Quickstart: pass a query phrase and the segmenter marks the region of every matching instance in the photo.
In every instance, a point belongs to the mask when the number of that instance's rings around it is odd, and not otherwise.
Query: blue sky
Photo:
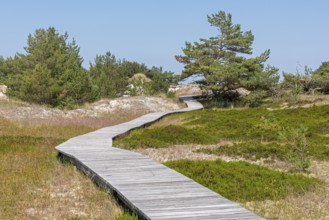
[[[267,63],[278,67],[280,71],[295,72],[297,67],[302,71],[305,64],[315,69],[324,61],[329,61],[329,29],[328,25],[329,17],[329,1],[325,0],[248,0],[116,0],[89,0],[62,0],[50,1],[38,0],[20,1],[16,0],[6,1],[0,0],[0,31],[0,56],[6,57],[13,56],[17,52],[24,52],[24,47],[29,33],[33,33],[37,28],[46,28],[53,25],[62,35],[66,31],[71,38],[75,38],[81,50],[81,55],[84,59],[84,66],[89,68],[89,62],[94,60],[96,54],[103,54],[107,51],[111,51],[118,58],[124,58],[128,60],[142,62],[149,66],[161,66],[165,69],[180,73],[184,65],[175,61],[174,56],[182,53],[181,49],[185,46],[185,41],[196,42],[200,38],[208,38],[217,34],[216,30],[208,24],[206,15],[223,10],[232,14],[234,23],[239,23],[244,31],[251,30],[255,36],[254,47],[254,55],[258,55],[266,49],[271,49],[271,56]]]

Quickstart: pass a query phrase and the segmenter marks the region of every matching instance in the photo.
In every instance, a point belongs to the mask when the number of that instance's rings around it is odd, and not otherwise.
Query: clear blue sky
[[[124,58],[128,60],[142,62],[149,66],[161,66],[165,69],[180,73],[183,66],[175,61],[174,56],[181,53],[186,41],[198,41],[199,37],[206,38],[216,35],[216,30],[208,24],[206,15],[223,10],[232,14],[234,23],[239,23],[244,31],[251,30],[255,36],[253,48],[255,56],[267,49],[271,49],[271,56],[268,63],[277,67],[282,71],[295,72],[297,67],[307,65],[315,70],[324,61],[329,61],[329,12],[329,1],[325,0],[196,0],[82,0],[58,0],[54,1],[36,0],[0,0],[0,56],[6,57],[14,56],[16,52],[24,52],[24,47],[29,33],[33,33],[37,28],[46,28],[53,25],[62,35],[66,31],[71,38],[74,37],[81,49],[81,55],[84,59],[84,66],[89,68],[89,62],[94,60],[96,54],[103,54],[107,51],[111,51],[118,58]]]

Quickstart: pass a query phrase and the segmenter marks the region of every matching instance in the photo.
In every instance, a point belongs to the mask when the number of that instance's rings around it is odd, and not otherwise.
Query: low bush
[[[308,153],[311,158],[321,160],[329,160],[329,139],[328,135],[329,127],[329,105],[316,107],[289,109],[270,111],[264,108],[238,109],[226,110],[220,109],[197,111],[176,115],[169,116],[160,121],[159,125],[152,126],[146,129],[141,129],[134,131],[126,137],[115,141],[115,146],[130,148],[165,147],[174,145],[193,144],[216,144],[223,140],[228,140],[238,144],[231,147],[227,146],[222,149],[218,149],[218,153],[241,156],[249,158],[272,157],[282,159],[287,157],[292,147],[290,143],[281,139],[279,133],[287,129],[293,129],[301,127],[307,127],[308,129],[305,135],[308,145]]]
[[[129,137],[115,141],[115,146],[120,146],[128,149],[141,148],[154,148],[167,147],[171,145],[180,144],[184,143],[185,144],[195,143],[200,144],[209,144],[216,141],[216,137],[203,131],[202,128],[188,128],[181,126],[174,125],[170,125],[165,127],[156,127],[152,128],[140,129],[132,131]]]
[[[272,170],[263,166],[255,165],[245,162],[225,162],[221,160],[212,161],[200,160],[202,161],[179,160],[175,161],[166,162],[165,165],[189,177],[197,182],[229,199],[240,202],[266,200],[276,200],[284,198],[290,195],[298,195],[314,189],[322,185],[321,181],[315,178],[311,178],[300,174],[288,174],[283,172]]]

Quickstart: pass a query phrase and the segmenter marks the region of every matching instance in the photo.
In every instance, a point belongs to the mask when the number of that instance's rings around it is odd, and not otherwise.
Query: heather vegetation
[[[164,164],[191,178],[203,185],[231,200],[241,202],[263,200],[269,199],[272,200],[276,200],[284,198],[292,194],[302,194],[308,191],[313,190],[321,185],[321,181],[314,178],[309,178],[299,174],[295,174],[293,175],[282,172],[272,170],[268,168],[244,162],[226,162],[221,160],[211,161],[203,160],[199,161],[182,160],[173,161],[167,162]]]
[[[325,105],[317,107],[288,109],[270,111],[265,108],[253,108],[226,110],[224,109],[212,109],[170,116],[162,121],[168,121],[168,124],[164,122],[163,125],[155,125],[145,129],[139,129],[130,133],[130,135],[123,139],[117,140],[116,145],[130,149],[144,147],[160,148],[180,144],[200,144],[205,145],[218,143],[223,140],[229,140],[236,144],[232,146],[225,146],[210,151],[213,152],[246,157],[255,159],[264,158],[288,159],[293,156],[295,151],[292,134],[289,130],[304,127],[309,129],[303,134],[307,139],[308,153],[312,158],[320,160],[329,160],[329,150],[327,132],[328,134],[328,118],[329,106]],[[179,121],[179,124],[171,124],[170,121]],[[282,135],[288,135],[288,140],[282,138]]]
[[[304,108],[293,108],[277,109],[271,111],[264,107],[258,108],[252,108],[228,109],[214,108],[166,117],[150,127],[133,131],[126,137],[116,140],[114,145],[141,152],[153,152],[154,158],[160,158],[166,147],[172,155],[164,159],[166,165],[189,177],[203,185],[242,205],[264,217],[281,219],[279,212],[286,218],[310,218],[321,219],[329,215],[326,208],[329,201],[324,195],[328,194],[327,187],[329,183],[327,172],[329,157],[328,122],[329,105],[323,105]],[[182,158],[190,158],[185,155],[192,155],[198,160],[186,159],[179,159],[184,147],[193,150],[188,153],[184,154]],[[179,146],[180,151],[173,155],[169,149],[174,148]],[[200,160],[194,154],[199,154],[201,158],[210,158],[207,160]],[[302,208],[302,212],[290,212]],[[201,156],[208,153],[209,157]],[[317,210],[311,212],[307,210]]]

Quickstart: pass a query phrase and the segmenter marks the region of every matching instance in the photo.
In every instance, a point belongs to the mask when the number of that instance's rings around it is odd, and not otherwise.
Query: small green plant
[[[264,140],[264,136],[266,136],[274,130],[281,130],[281,127],[277,120],[274,116],[270,115],[268,117],[262,116],[258,125],[257,126],[257,127],[260,131],[261,138],[261,142],[262,144]],[[265,139],[266,143],[268,141],[267,136]]]
[[[145,129],[139,129],[132,132],[126,137],[115,141],[115,146],[130,148],[151,148],[168,147],[176,145],[203,144],[201,145],[216,144],[223,140],[230,141],[237,145],[227,147],[224,153],[229,152],[236,155],[251,158],[255,156],[259,157],[272,158],[270,157],[286,160],[291,154],[295,154],[296,150],[292,150],[293,146],[289,142],[279,137],[278,132],[283,132],[283,128],[286,128],[292,125],[299,126],[304,126],[309,128],[307,136],[307,149],[309,156],[316,160],[329,160],[329,138],[327,135],[329,130],[328,125],[329,109],[329,105],[306,108],[299,108],[270,111],[264,108],[236,109],[232,110],[216,109],[199,111],[169,116],[163,119],[160,123]]]
[[[138,216],[135,214],[131,214],[125,213],[121,215],[116,218],[115,220],[138,220]]]
[[[306,136],[308,129],[304,127],[300,127],[298,128],[290,128],[283,132],[280,132],[279,134],[281,138],[292,146],[292,151],[291,155],[292,155],[289,159],[295,166],[294,170],[298,171],[307,172],[310,165],[310,161],[308,147],[309,146],[307,142]]]

